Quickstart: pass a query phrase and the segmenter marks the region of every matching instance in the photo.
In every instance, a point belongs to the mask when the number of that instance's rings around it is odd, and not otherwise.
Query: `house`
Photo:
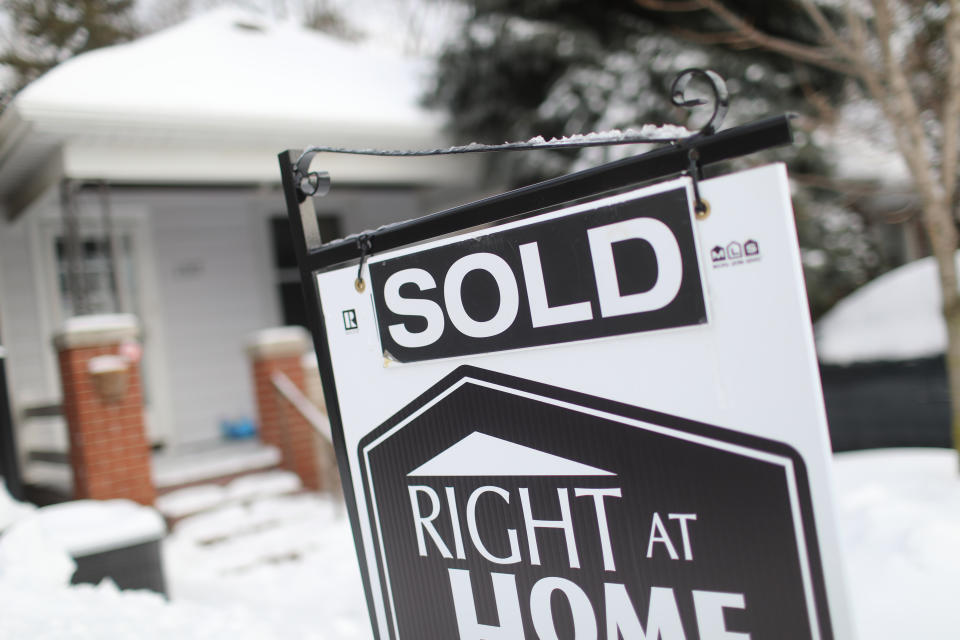
[[[302,302],[280,185],[277,153],[314,144],[360,148],[433,148],[446,146],[439,115],[418,106],[427,66],[370,42],[354,43],[236,9],[220,9],[130,43],[88,52],[55,68],[19,93],[0,116],[0,325],[7,358],[12,411],[22,454],[40,458],[61,456],[68,445],[58,407],[62,395],[52,338],[69,317],[88,314],[127,313],[139,318],[143,353],[141,365],[149,440],[155,446],[179,451],[220,440],[224,423],[241,424],[254,418],[254,393],[244,345],[255,330],[303,322]],[[331,174],[334,189],[318,203],[320,230],[326,240],[422,215],[474,198],[476,169],[471,158],[391,159],[324,154],[315,162]]]
[[[942,299],[939,289],[936,263],[931,256],[907,264],[878,277],[843,299],[814,325],[825,401],[834,451],[895,446],[951,446],[950,426],[951,412],[945,358],[947,337],[946,326],[941,314]]]

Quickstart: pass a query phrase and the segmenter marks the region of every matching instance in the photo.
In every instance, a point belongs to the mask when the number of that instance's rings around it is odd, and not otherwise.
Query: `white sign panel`
[[[365,292],[356,292],[356,265],[316,274],[330,364],[325,383],[334,385],[355,504],[351,510],[376,636],[395,640],[570,639],[716,640],[849,638],[830,489],[829,444],[785,169],[778,164],[700,183],[712,213],[704,220],[694,219],[690,179],[679,179],[473,232],[374,255],[364,267]]]

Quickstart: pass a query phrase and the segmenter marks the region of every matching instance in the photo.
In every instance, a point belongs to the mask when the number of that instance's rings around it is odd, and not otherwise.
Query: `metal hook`
[[[301,202],[308,196],[323,196],[329,193],[331,183],[330,174],[325,171],[310,171],[310,165],[317,152],[305,152],[300,157],[295,164],[293,173],[296,179],[296,185]]]
[[[699,131],[697,135],[712,135],[722,123],[729,107],[729,93],[725,82],[721,76],[712,70],[705,70],[697,68],[690,68],[680,72],[673,82],[671,89],[671,101],[676,106],[690,109],[707,104],[708,100],[702,99],[687,99],[685,95],[690,82],[695,78],[706,80],[710,86],[713,94],[713,112],[709,120]]]
[[[710,207],[709,202],[701,197],[699,187],[699,180],[702,179],[702,170],[699,163],[699,152],[695,149],[690,149],[688,153],[689,165],[687,173],[690,175],[694,194],[694,209],[695,215],[698,220],[705,220],[710,214]]]
[[[355,283],[355,288],[357,292],[362,293],[365,289],[365,283],[362,277],[362,270],[368,254],[372,249],[372,237],[367,234],[360,234],[357,238],[356,244],[361,253],[359,266]]]

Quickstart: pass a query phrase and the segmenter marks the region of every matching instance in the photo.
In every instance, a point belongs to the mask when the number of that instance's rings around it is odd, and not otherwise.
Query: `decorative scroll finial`
[[[676,106],[690,109],[707,104],[709,100],[701,99],[686,99],[686,91],[691,81],[695,78],[705,80],[709,85],[713,94],[713,112],[709,120],[700,129],[697,135],[712,135],[723,122],[729,106],[729,93],[725,82],[721,76],[714,71],[695,68],[690,68],[680,72],[674,81],[671,90],[671,101]]]

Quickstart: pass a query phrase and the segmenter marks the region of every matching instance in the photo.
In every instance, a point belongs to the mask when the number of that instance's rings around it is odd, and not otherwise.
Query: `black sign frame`
[[[316,230],[316,214],[311,196],[303,192],[297,164],[300,152],[292,150],[283,151],[278,156],[283,190],[305,299],[307,326],[312,335],[319,366],[341,484],[350,521],[374,637],[381,640],[377,624],[369,568],[363,550],[360,523],[335,381],[336,376],[326,335],[322,301],[315,274],[359,262],[369,254],[412,245],[445,235],[505,220],[537,211],[689,172],[692,158],[696,158],[695,169],[776,147],[792,144],[791,116],[779,115],[709,135],[699,135],[659,149],[518,189],[402,223],[387,226],[359,238],[335,240],[323,243]]]

